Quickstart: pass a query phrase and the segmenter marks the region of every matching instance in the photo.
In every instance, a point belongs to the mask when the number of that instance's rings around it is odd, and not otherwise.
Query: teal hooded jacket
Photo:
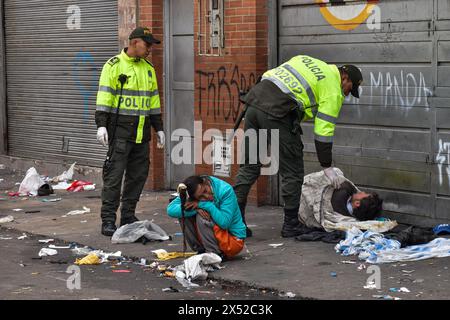
[[[221,229],[226,230],[239,239],[246,239],[246,227],[243,222],[237,199],[232,186],[226,182],[210,175],[208,178],[211,184],[212,190],[214,197],[214,201],[200,201],[198,207],[208,212],[213,220]],[[167,212],[170,217],[177,218],[182,218],[181,207],[181,200],[178,195],[167,207]],[[194,210],[185,210],[185,217],[192,217],[198,213]]]

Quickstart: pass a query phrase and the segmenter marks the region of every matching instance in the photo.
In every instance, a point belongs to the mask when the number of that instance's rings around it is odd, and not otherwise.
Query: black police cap
[[[153,36],[149,29],[145,27],[139,27],[132,31],[132,32],[129,37],[130,40],[133,39],[139,38],[142,39],[148,43],[153,44],[153,43],[158,44],[162,43],[161,42],[161,41],[153,37]]]

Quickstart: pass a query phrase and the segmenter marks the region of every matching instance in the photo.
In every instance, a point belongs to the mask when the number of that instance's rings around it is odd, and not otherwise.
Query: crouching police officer
[[[296,237],[304,231],[298,218],[298,214],[304,173],[302,133],[300,123],[304,120],[313,120],[315,145],[319,161],[324,170],[325,174],[335,187],[339,188],[339,179],[332,166],[332,150],[335,127],[345,96],[352,95],[359,99],[359,87],[363,80],[360,70],[352,65],[346,65],[339,67],[309,56],[299,55],[274,69],[270,70],[263,74],[261,82],[254,86],[242,100],[246,103],[246,109],[244,130],[255,129],[257,134],[260,129],[274,129],[279,130],[279,169],[281,177],[281,189],[284,202],[284,221],[281,233],[282,237]],[[260,175],[261,165],[259,160],[254,164],[249,162],[249,143],[245,141],[245,163],[240,168],[236,178],[235,191],[245,224],[245,209],[249,192],[251,187]],[[247,227],[247,237],[251,236],[252,232]]]

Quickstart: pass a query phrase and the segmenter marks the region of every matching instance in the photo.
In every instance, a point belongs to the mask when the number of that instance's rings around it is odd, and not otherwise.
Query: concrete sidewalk
[[[450,258],[435,259],[416,262],[381,265],[382,290],[364,289],[368,275],[365,270],[357,270],[361,263],[354,258],[342,257],[334,252],[334,245],[317,242],[300,242],[279,237],[282,221],[282,209],[278,207],[249,207],[247,219],[255,235],[246,242],[246,248],[235,260],[225,263],[226,268],[209,274],[213,278],[286,292],[290,291],[302,298],[327,299],[375,299],[372,295],[389,295],[406,299],[450,299],[450,274],[448,268],[450,264]],[[18,187],[13,182],[20,182],[23,176],[0,170],[0,178],[5,179],[0,184],[0,215],[14,215],[15,221],[3,225],[17,230],[77,243],[109,251],[121,250],[125,256],[133,257],[154,258],[151,250],[163,248],[169,251],[182,251],[182,237],[174,235],[172,241],[143,244],[112,245],[109,238],[100,235],[100,191],[69,193],[65,191],[57,191],[57,197],[63,199],[58,202],[42,202],[42,198],[11,198],[6,195],[5,191],[17,191]],[[180,227],[177,221],[168,217],[164,211],[171,192],[153,192],[143,194],[137,210],[138,219],[152,220],[172,235],[180,232]],[[83,205],[90,208],[92,213],[82,215],[62,217],[66,213],[73,210],[82,209]],[[411,293],[393,293],[388,290],[393,287],[407,287]],[[172,260],[169,264],[176,265],[182,261]],[[356,264],[343,264],[349,260],[355,260]],[[269,244],[284,244],[275,248]],[[27,211],[40,211],[36,213],[24,213]],[[12,209],[23,209],[16,212]]]

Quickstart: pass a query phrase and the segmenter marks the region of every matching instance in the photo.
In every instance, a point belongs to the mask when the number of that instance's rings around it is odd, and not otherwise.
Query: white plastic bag
[[[59,182],[57,185],[53,185],[52,188],[55,190],[65,190],[72,185],[70,184],[72,183],[68,183],[64,181],[63,182]]]
[[[199,254],[184,260],[184,270],[187,280],[192,280],[198,279],[203,280],[207,279],[208,273],[206,269],[206,266],[213,265],[218,265],[222,261],[221,257],[214,253],[205,253],[203,254]]]
[[[199,287],[199,285],[190,281],[191,280],[187,280],[186,277],[185,273],[183,271],[177,270],[175,276],[176,280],[185,288],[190,288]]]
[[[39,253],[38,252],[39,257],[52,256],[57,254],[58,253],[57,250],[53,249],[46,248],[42,248]]]
[[[10,215],[6,216],[1,216],[0,219],[0,224],[5,223],[11,222],[14,221],[14,217]]]
[[[81,215],[86,213],[90,213],[91,212],[90,208],[88,208],[84,206],[83,205],[83,210],[75,210],[71,211],[61,217],[64,217],[76,215]]]
[[[62,174],[51,179],[50,182],[55,183],[71,180],[72,180],[74,172],[74,169],[76,162],[72,164],[68,170],[63,172]]]
[[[34,167],[33,167],[29,169],[28,170],[25,177],[21,183],[19,189],[19,194],[23,194],[25,195],[30,194],[34,196],[36,196],[38,192],[39,187],[46,183],[44,181],[40,176]]]
[[[208,271],[214,271],[214,268],[219,269],[220,267],[219,263],[222,261],[221,257],[214,253],[205,253],[196,255],[184,260],[184,263],[175,267],[174,270],[176,280],[184,287],[187,288],[198,287],[199,285],[191,281],[198,279],[201,280],[205,280],[208,275]]]
[[[143,236],[149,240],[163,241],[170,239],[166,232],[160,227],[154,223],[147,220],[139,221],[129,224],[123,226],[116,230],[113,235],[111,240],[113,244],[124,243],[133,243],[139,239]]]

